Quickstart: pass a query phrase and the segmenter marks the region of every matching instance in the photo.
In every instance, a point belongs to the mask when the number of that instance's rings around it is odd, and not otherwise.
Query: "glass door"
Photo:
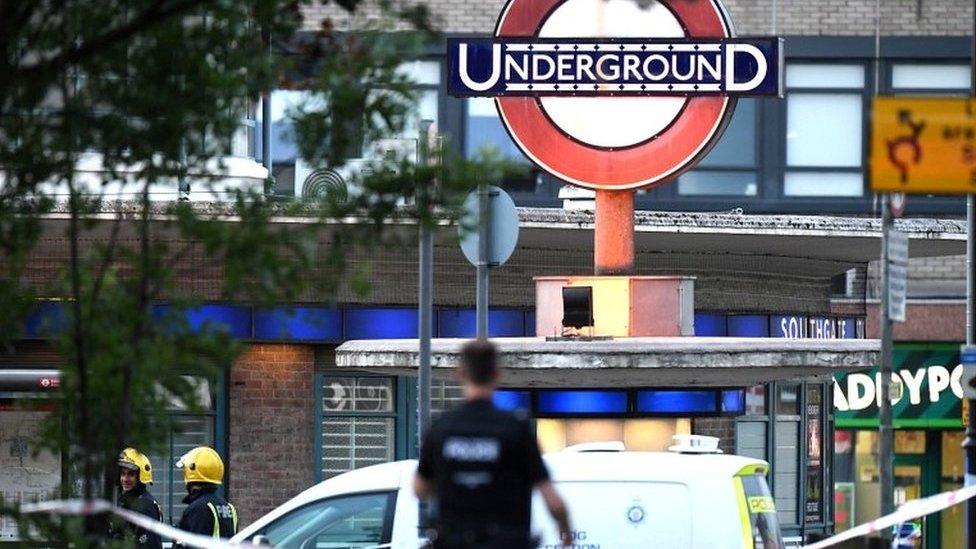
[[[894,495],[896,507],[910,500],[922,498],[939,493],[940,445],[940,431],[906,430],[897,430],[895,434]],[[907,524],[902,533],[904,537],[911,537],[914,547],[923,548],[953,547],[940,543],[941,526],[940,515],[934,514],[914,521],[914,532]]]
[[[963,431],[942,431],[941,436],[941,470],[939,482],[939,490],[943,492],[954,490],[962,487],[964,478],[964,467],[963,452],[961,446],[963,438]],[[964,526],[964,505],[956,505],[940,513],[942,547],[949,548],[965,547],[963,534]]]
[[[923,458],[919,456],[896,456],[894,467],[894,499],[896,508],[908,501],[923,497]],[[925,519],[921,518],[903,525],[899,533],[901,540],[913,540],[913,547],[924,548]],[[908,547],[907,543],[901,547]]]

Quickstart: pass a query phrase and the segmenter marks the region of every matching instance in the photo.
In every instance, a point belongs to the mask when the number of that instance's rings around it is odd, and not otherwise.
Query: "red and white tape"
[[[230,549],[257,548],[268,549],[268,546],[261,546],[248,543],[230,543],[229,541],[187,532],[152,519],[144,515],[120,508],[105,500],[54,500],[25,505],[21,509],[23,513],[30,514],[45,513],[63,515],[90,515],[104,513],[111,513],[146,530],[151,531],[186,546],[204,549]]]
[[[802,549],[820,549],[832,546],[843,541],[874,533],[904,522],[946,509],[976,496],[976,486],[967,486],[954,491],[942,493],[921,499],[907,501],[894,512],[831,537],[806,546]]]

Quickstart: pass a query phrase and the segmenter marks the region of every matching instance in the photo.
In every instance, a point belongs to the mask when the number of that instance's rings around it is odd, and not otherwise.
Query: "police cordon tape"
[[[152,519],[144,515],[120,508],[105,500],[60,500],[46,501],[22,506],[21,511],[25,514],[39,514],[43,513],[80,516],[110,513],[122,518],[129,522],[186,546],[204,549],[226,549],[257,548],[268,549],[267,545],[263,546],[247,543],[231,543],[226,540],[190,533]]]
[[[803,549],[820,549],[832,546],[844,541],[874,533],[898,524],[943,510],[963,502],[976,496],[976,486],[966,486],[954,491],[941,493],[926,498],[908,501],[900,506],[897,511],[846,531],[834,536],[803,547]]]
[[[227,541],[190,533],[151,519],[141,514],[122,509],[104,500],[56,500],[24,505],[21,509],[24,514],[47,513],[65,515],[90,515],[104,513],[110,513],[120,517],[136,525],[187,546],[203,549],[225,549],[258,548],[267,549],[267,547],[250,543],[231,543]],[[803,547],[803,549],[821,549],[830,547],[844,541],[871,534],[904,522],[938,512],[968,500],[976,496],[976,484],[959,489],[904,503],[895,512],[858,526],[834,536]]]

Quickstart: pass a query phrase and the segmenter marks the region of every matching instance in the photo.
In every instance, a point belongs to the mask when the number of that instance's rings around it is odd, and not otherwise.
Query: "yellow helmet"
[[[177,461],[176,466],[183,469],[184,483],[201,482],[221,485],[224,472],[224,465],[218,453],[210,447],[202,446],[191,450]]]
[[[124,449],[120,454],[118,460],[118,466],[125,469],[134,470],[139,471],[139,482],[148,485],[153,483],[152,468],[150,461],[144,454],[133,448],[129,447]]]

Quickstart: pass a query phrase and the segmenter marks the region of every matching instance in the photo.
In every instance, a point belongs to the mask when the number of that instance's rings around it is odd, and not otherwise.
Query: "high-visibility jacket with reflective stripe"
[[[236,509],[232,504],[228,503],[220,507],[209,501],[207,505],[211,512],[213,517],[213,528],[212,535],[215,539],[223,537],[228,538],[237,532],[238,519]],[[229,517],[231,521],[229,526],[227,523]],[[229,529],[229,533],[225,534]]]
[[[183,500],[188,506],[184,511],[178,526],[182,530],[206,536],[212,536],[216,538],[229,538],[237,532],[238,520],[236,508],[217,494],[215,485],[204,485],[204,488],[189,495]]]

